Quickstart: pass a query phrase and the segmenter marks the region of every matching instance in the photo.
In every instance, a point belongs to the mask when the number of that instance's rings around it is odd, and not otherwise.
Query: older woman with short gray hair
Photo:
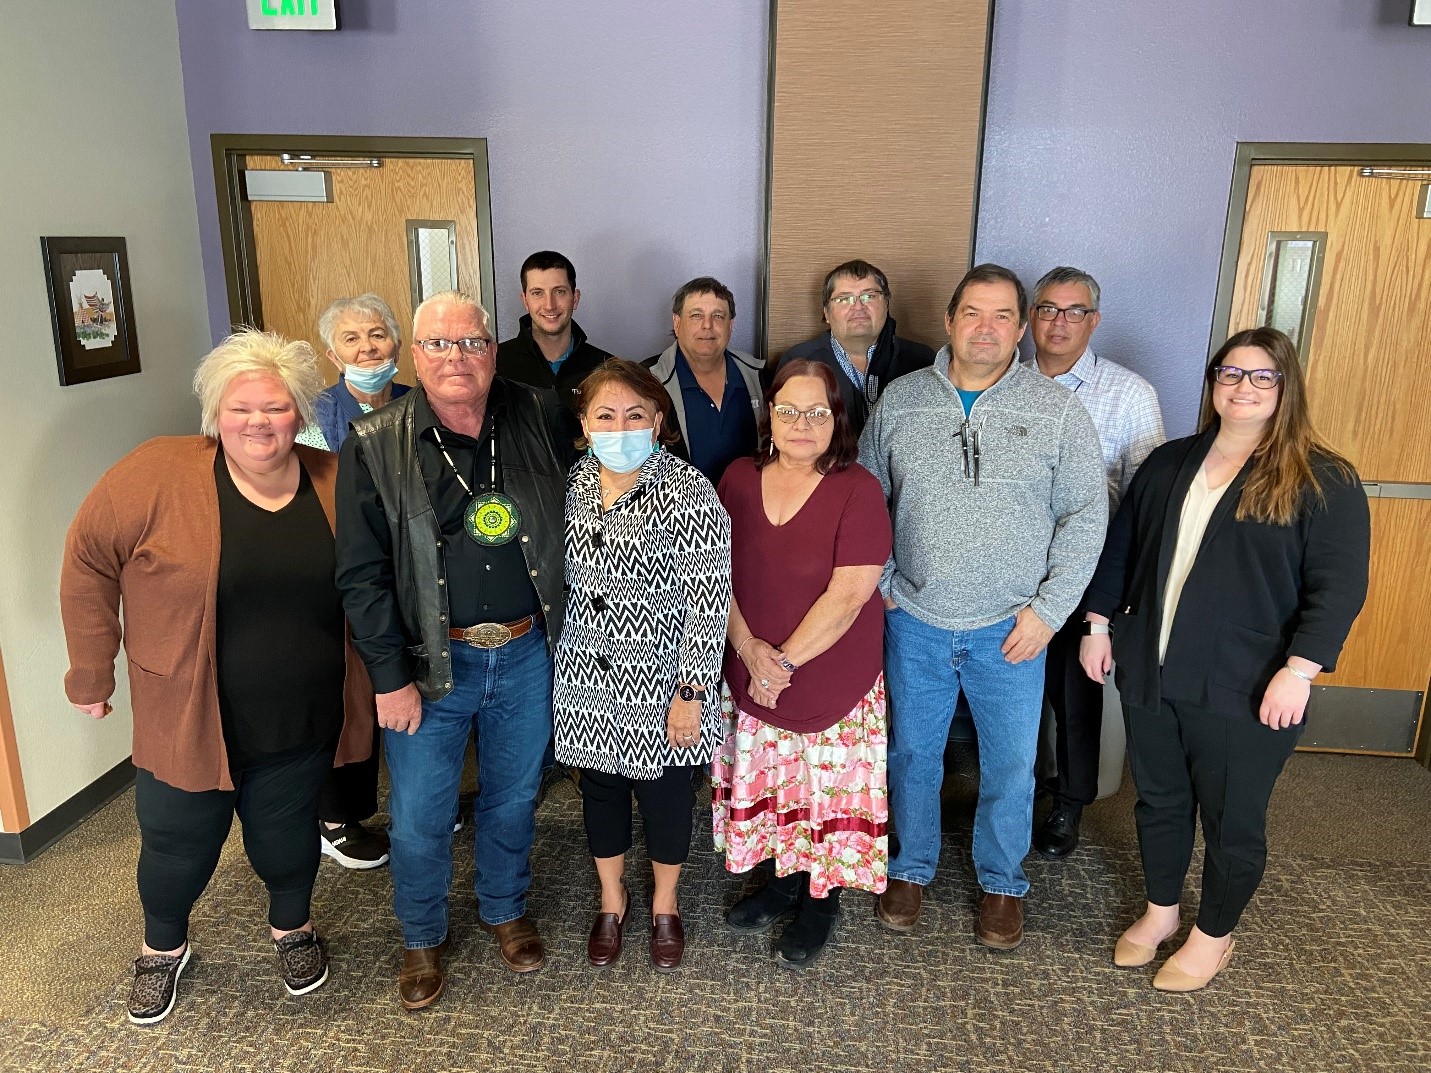
[[[244,826],[244,850],[269,892],[268,924],[288,994],[305,995],[327,981],[328,959],[312,923],[310,904],[319,858],[317,797],[330,767],[366,757],[372,746],[376,704],[363,664],[347,643],[342,602],[334,580],[333,497],[337,457],[293,444],[323,386],[310,345],[250,330],[230,336],[202,360],[195,376],[203,436],[159,437],[142,444],[105,473],[84,500],[68,533],[59,588],[70,663],[64,686],[73,707],[98,720],[110,714],[121,640],[127,657],[136,780],[135,805],[142,838],[137,878],[146,929],[127,1011],[134,1024],[154,1024],[170,1014],[190,952],[189,914],[212,876],[235,814]]]
[[[391,306],[376,294],[366,293],[358,296],[337,298],[319,315],[318,332],[325,344],[327,359],[339,370],[339,380],[317,397],[315,420],[301,429],[296,442],[337,453],[353,420],[384,405],[406,393],[410,388],[394,382],[402,337]]]

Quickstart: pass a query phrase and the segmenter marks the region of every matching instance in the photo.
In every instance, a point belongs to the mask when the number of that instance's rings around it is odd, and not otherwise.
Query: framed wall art
[[[140,372],[140,359],[133,311],[125,239],[116,237],[41,237],[60,384],[72,385]]]

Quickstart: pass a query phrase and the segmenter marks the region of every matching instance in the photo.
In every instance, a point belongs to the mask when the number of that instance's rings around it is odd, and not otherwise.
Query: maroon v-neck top
[[[735,599],[753,635],[777,646],[785,642],[828,586],[835,567],[884,565],[891,551],[892,535],[889,513],[878,480],[856,463],[843,472],[825,474],[801,509],[783,526],[772,525],[764,511],[760,471],[749,458],[731,463],[720,484],[719,495],[732,521],[732,580]],[[883,604],[876,590],[845,634],[824,653],[801,666],[773,711],[759,706],[749,697],[749,673],[728,645],[723,671],[738,708],[780,728],[806,734],[827,730],[850,712],[874,684],[882,670]]]

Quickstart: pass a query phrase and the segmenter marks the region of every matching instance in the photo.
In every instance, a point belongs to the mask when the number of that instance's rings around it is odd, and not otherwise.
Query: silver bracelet
[[[753,633],[740,643],[742,644],[736,648],[735,653],[739,661],[741,658],[741,651],[745,645],[756,639],[755,635]]]
[[[1310,683],[1314,681],[1315,675],[1307,673],[1296,668],[1289,664],[1284,667],[1296,677]]]

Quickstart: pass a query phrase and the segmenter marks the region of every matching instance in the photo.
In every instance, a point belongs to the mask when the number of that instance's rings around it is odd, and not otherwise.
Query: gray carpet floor
[[[583,954],[595,887],[574,789],[560,786],[540,808],[531,907],[547,939],[549,962],[541,973],[518,977],[499,966],[492,940],[476,929],[470,835],[457,837],[449,989],[439,1005],[415,1015],[403,1013],[394,996],[400,934],[391,914],[388,871],[353,873],[323,862],[314,913],[330,943],[334,975],[325,988],[300,1000],[285,995],[266,935],[263,891],[233,840],[193,920],[194,955],[174,1014],[159,1027],[136,1029],[123,1020],[129,963],[140,933],[132,872],[139,842],[127,793],[35,863],[0,870],[0,908],[9,942],[0,957],[0,1066],[6,1070],[315,1071],[578,1070],[881,1071],[889,1069],[1075,1071],[1426,1071],[1431,1067],[1431,774],[1408,761],[1298,754],[1278,788],[1270,824],[1272,858],[1267,879],[1243,922],[1233,963],[1205,992],[1164,996],[1149,986],[1155,968],[1121,971],[1111,964],[1112,941],[1142,905],[1129,786],[1086,812],[1083,844],[1060,864],[1032,856],[1026,942],[1013,954],[989,953],[972,938],[975,889],[968,854],[972,778],[955,775],[948,785],[944,853],[917,932],[894,936],[874,925],[872,896],[847,892],[835,942],[815,969],[795,974],[772,963],[770,936],[740,936],[723,929],[721,915],[746,887],[709,850],[709,814],[701,805],[694,855],[681,888],[688,938],[687,962],[677,974],[656,975],[645,959],[645,929],[632,925],[622,962],[606,972],[590,969]]]

